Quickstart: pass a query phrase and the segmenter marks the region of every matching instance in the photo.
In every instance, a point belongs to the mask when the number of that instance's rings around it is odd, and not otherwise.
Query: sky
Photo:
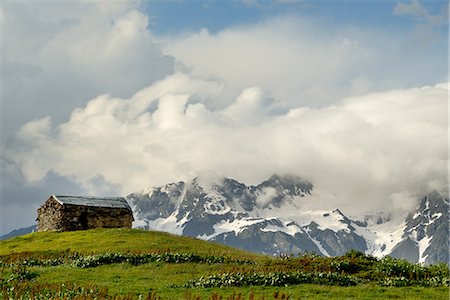
[[[4,1],[0,4],[1,94],[0,143],[1,189],[0,234],[35,223],[36,209],[52,194],[123,196],[154,186],[196,177],[211,178],[230,177],[253,185],[276,173],[297,175],[311,181],[323,197],[317,204],[324,209],[337,207],[351,215],[379,211],[400,212],[415,206],[418,197],[432,190],[446,191],[448,184],[448,1],[363,1],[253,0],[131,1]]]

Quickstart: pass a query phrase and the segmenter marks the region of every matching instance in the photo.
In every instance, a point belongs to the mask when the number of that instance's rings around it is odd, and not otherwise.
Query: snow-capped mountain
[[[428,263],[440,261],[449,261],[449,229],[448,225],[449,219],[449,199],[434,191],[421,199],[419,206],[415,212],[409,214],[405,221],[405,226],[403,230],[402,239],[394,248],[391,253],[391,256],[416,261]]]
[[[313,200],[313,184],[294,176],[283,176],[275,175],[256,186],[249,186],[231,179],[224,179],[219,183],[201,184],[197,178],[187,183],[183,182],[173,183],[129,195],[127,199],[134,212],[134,227],[171,232],[176,234],[192,236],[218,242],[252,251],[275,255],[307,252],[313,252],[327,256],[341,255],[352,249],[379,257],[387,255],[424,263],[449,262],[448,233],[448,218],[449,198],[434,192],[422,198],[419,205],[415,211],[405,213],[400,222],[382,214],[367,215],[361,220],[351,219],[338,209],[327,211],[306,209],[304,204]]]

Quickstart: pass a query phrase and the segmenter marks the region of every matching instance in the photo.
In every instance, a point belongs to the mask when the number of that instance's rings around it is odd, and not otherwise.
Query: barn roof
[[[127,202],[125,198],[121,197],[101,197],[79,196],[55,195],[51,196],[61,204],[79,205],[95,207],[121,208],[125,208],[131,211],[131,209]]]

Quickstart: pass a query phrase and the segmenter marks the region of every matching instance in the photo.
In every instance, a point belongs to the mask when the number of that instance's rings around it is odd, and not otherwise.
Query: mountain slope
[[[16,229],[4,235],[0,236],[0,240],[4,240],[12,238],[17,236],[21,236],[32,232],[36,231],[36,225],[33,225],[28,227]]]
[[[408,215],[405,221],[405,228],[403,232],[402,239],[389,255],[396,258],[400,258],[427,263],[432,263],[440,261],[449,262],[448,219],[449,199],[436,192],[432,192],[421,199],[420,203],[415,212]]]
[[[187,182],[172,183],[161,187],[151,188],[141,193],[130,194],[127,198],[134,212],[135,220],[134,227],[166,231],[176,234],[197,237],[241,248],[250,251],[273,255],[308,252],[313,252],[326,256],[342,255],[352,249],[379,257],[387,255],[425,263],[448,262],[448,234],[447,225],[449,200],[436,192],[424,197],[415,211],[405,214],[404,221],[398,224],[385,215],[370,215],[361,220],[353,220],[338,209],[330,211],[306,210],[304,204],[311,200],[314,188],[312,184],[295,176],[283,176],[275,175],[255,186],[249,186],[231,179],[224,179],[220,182],[209,184],[201,184],[198,179]]]

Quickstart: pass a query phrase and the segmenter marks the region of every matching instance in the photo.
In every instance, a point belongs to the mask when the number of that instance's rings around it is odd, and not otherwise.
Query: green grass
[[[0,241],[0,256],[14,253],[29,252],[43,252],[47,251],[60,252],[66,251],[86,253],[129,252],[143,252],[147,253],[156,252],[169,252],[192,253],[203,255],[215,254],[220,255],[225,255],[234,258],[257,258],[258,255],[219,244],[208,242],[193,238],[173,235],[168,233],[152,231],[147,231],[132,229],[92,229],[94,230],[63,232],[41,232],[33,233],[3,241]]]
[[[1,271],[4,284],[17,269],[11,269],[5,262],[19,264],[23,259],[39,257],[43,259],[63,257],[67,258],[67,253],[97,254],[108,253],[159,253],[166,252],[191,253],[203,256],[220,255],[233,259],[249,260],[253,263],[236,263],[232,261],[221,263],[176,263],[154,262],[134,266],[129,263],[113,263],[91,268],[83,268],[71,266],[69,261],[56,266],[32,266],[24,269],[31,274],[37,273],[26,280],[16,280],[15,290],[21,292],[20,287],[31,287],[41,292],[46,288],[54,291],[63,286],[68,292],[61,292],[59,298],[70,298],[70,293],[78,287],[86,287],[87,294],[97,286],[102,292],[95,297],[99,299],[115,296],[137,298],[141,295],[154,294],[166,299],[288,299],[332,299],[449,299],[449,290],[448,286],[434,287],[382,287],[375,281],[369,282],[367,278],[376,278],[377,274],[374,267],[381,267],[381,263],[369,257],[350,256],[335,258],[325,258],[309,256],[281,260],[254,254],[221,245],[187,237],[181,237],[165,233],[125,229],[97,229],[93,230],[59,233],[53,232],[34,233],[0,242],[0,259],[4,262]],[[329,272],[338,267],[347,269],[344,273],[357,277],[362,282],[356,286],[348,287],[301,284],[284,287],[262,286],[254,286],[203,288],[185,288],[184,285],[191,280],[211,275],[227,273],[251,273],[288,272],[300,270],[311,272]],[[383,267],[398,266],[402,268],[411,268],[412,272],[440,272],[444,270],[448,277],[448,269],[422,269],[402,261],[386,261]],[[79,299],[91,299],[90,296],[79,296]]]
[[[216,272],[217,268],[224,266],[192,264],[161,264],[153,263],[134,267],[126,264],[109,265],[90,269],[70,269],[66,267],[32,268],[32,270],[41,272],[36,282],[44,282],[53,283],[71,281],[83,285],[102,282],[101,286],[106,286],[111,294],[130,294],[134,295],[150,293],[154,291],[157,295],[161,295],[170,299],[183,299],[188,290],[192,295],[198,295],[203,299],[207,299],[216,293],[224,297],[240,294],[248,299],[251,292],[259,299],[263,296],[267,299],[272,299],[275,292],[288,294],[294,299],[431,299],[448,299],[449,291],[446,287],[433,288],[411,287],[396,288],[392,287],[381,287],[369,284],[352,287],[324,286],[306,284],[287,287],[261,287],[197,288],[189,289],[173,287],[173,285],[181,285],[193,277],[199,277],[205,274],[211,274]],[[224,268],[232,269],[231,265]]]

